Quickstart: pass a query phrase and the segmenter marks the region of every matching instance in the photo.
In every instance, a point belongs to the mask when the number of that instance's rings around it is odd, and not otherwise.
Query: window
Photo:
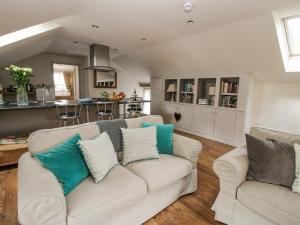
[[[64,73],[62,72],[54,72],[54,76],[55,92],[55,96],[71,96],[72,94],[67,88],[66,83],[64,77]]]
[[[288,48],[290,57],[300,57],[300,16],[296,16],[298,17],[293,17],[285,18],[284,20],[284,24],[286,32],[286,39],[288,44]]]
[[[13,43],[39,34],[61,27],[61,25],[50,23],[44,23],[42,24],[41,24],[30,27],[23,29],[4,35],[0,36],[0,47],[2,47]]]
[[[284,65],[286,72],[300,72],[300,11],[296,11],[292,14],[289,12],[284,11],[280,12],[274,13],[274,18],[278,39],[279,44]]]
[[[56,99],[65,99],[74,100],[75,98],[79,98],[78,93],[79,93],[78,72],[78,65],[56,64],[54,62],[53,67],[53,78],[54,82],[55,94]]]
[[[150,100],[151,98],[151,89],[148,87],[144,87],[143,92],[143,99],[146,100]],[[148,102],[144,104],[144,108],[143,110],[144,114],[150,115],[150,103]]]

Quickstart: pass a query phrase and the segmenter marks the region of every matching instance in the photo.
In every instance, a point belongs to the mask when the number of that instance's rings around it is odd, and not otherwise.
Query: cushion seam
[[[297,217],[291,214],[284,210],[279,208],[273,204],[271,204],[258,197],[257,197],[254,195],[244,190],[239,189],[241,190],[240,191],[245,193],[246,194],[247,194],[251,197],[260,201],[260,202],[267,203],[269,205],[270,205],[276,209],[283,212],[288,215],[297,219],[300,219],[300,217]],[[241,201],[239,198],[237,199],[240,201]]]
[[[87,213],[95,210],[99,208],[99,206],[97,206],[93,208],[86,212],[84,212],[80,214],[76,215],[72,215],[68,214],[68,217],[74,218],[81,215],[87,214]],[[116,200],[116,199],[120,199],[124,197],[125,197],[124,194],[123,192],[123,194],[116,197],[103,203],[101,203],[101,206],[108,203],[108,202],[112,202]],[[126,192],[126,197],[127,195],[127,194],[136,191],[134,190],[138,190],[142,183],[138,186],[133,187],[135,188],[129,190],[129,191]],[[143,183],[144,184],[145,184],[144,180]],[[121,196],[123,197],[120,197]]]

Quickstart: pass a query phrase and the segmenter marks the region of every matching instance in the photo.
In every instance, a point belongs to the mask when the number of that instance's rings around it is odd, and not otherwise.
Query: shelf
[[[225,108],[233,108],[233,109],[237,108],[238,97],[239,83],[239,77],[224,77],[220,79],[220,87],[219,102],[219,106]]]
[[[221,95],[226,96],[238,96],[238,93],[221,93]]]
[[[194,94],[194,92],[179,92],[182,94]]]
[[[194,100],[195,79],[180,79],[180,84],[179,88],[180,92],[179,97],[179,102],[182,103],[193,104]]]
[[[178,101],[177,100],[177,79],[166,79],[165,82],[165,98],[164,96],[165,101],[172,102]],[[175,91],[173,92],[168,92],[170,91]]]

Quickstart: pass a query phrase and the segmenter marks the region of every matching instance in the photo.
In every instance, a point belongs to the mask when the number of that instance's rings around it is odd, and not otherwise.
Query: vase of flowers
[[[32,76],[32,69],[27,67],[19,67],[15,65],[11,65],[5,69],[9,72],[11,80],[17,85],[16,95],[17,93],[17,105],[22,106],[27,105],[29,104],[28,100],[27,89],[27,84],[29,84],[30,80],[30,79]]]

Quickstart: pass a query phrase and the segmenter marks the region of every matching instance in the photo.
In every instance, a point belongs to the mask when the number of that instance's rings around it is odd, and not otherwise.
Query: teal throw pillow
[[[44,153],[40,153],[34,154],[34,157],[38,159],[42,164],[46,168],[54,174],[62,186],[64,195],[67,195],[78,185],[90,174],[82,153],[77,141],[82,140],[79,134],[77,134],[71,138],[67,140],[63,143],[53,148],[49,149],[49,151]]]
[[[141,127],[145,127],[156,126],[157,130],[157,147],[160,154],[168,154],[173,155],[173,137],[174,125],[172,124],[165,124],[167,125],[161,124],[155,124],[147,122],[143,122]]]

